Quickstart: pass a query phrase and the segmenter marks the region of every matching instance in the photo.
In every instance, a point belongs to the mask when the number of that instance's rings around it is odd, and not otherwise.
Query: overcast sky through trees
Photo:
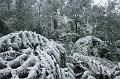
[[[94,0],[95,3],[93,4],[105,5],[105,3],[108,1],[106,0]]]

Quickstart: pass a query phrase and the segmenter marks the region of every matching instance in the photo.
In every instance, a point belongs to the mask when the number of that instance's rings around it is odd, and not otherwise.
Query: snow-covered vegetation
[[[101,56],[101,52],[102,52],[102,54],[105,54],[105,50],[107,51],[108,49],[107,48],[108,48],[107,44],[101,40],[97,38],[92,36],[87,36],[79,39],[79,40],[77,40],[75,45],[76,45],[76,47],[78,47],[79,53],[83,54],[83,55],[92,55],[92,56],[98,56],[99,57]],[[102,52],[102,50],[104,51]],[[103,53],[104,52],[104,53]]]
[[[60,67],[60,53],[65,53],[65,49],[59,44],[54,42],[53,40],[49,40],[46,38],[40,35],[33,32],[27,31],[19,31],[21,32],[12,33],[0,38],[0,74],[0,79],[23,79],[21,78],[30,79],[75,79],[73,74],[68,70],[70,69]]]
[[[0,0],[0,79],[120,79],[120,0],[100,0],[96,3],[97,0]],[[102,4],[105,2],[104,6]]]
[[[107,43],[103,41],[98,38],[91,36],[87,36],[82,38],[80,38],[77,42],[76,40],[75,46],[76,46],[78,50],[77,52],[73,52],[72,59],[75,64],[74,66],[76,67],[83,68],[81,69],[85,71],[83,72],[79,71],[79,76],[78,74],[78,72],[75,71],[77,78],[78,76],[80,77],[78,78],[85,79],[89,78],[89,76],[94,78],[91,79],[119,79],[120,74],[118,73],[120,72],[119,67],[119,61],[118,63],[113,61],[109,60],[106,55],[110,53],[108,52],[111,51],[109,45],[107,45]],[[113,57],[115,57],[117,56],[113,56],[115,55],[113,54],[112,53]],[[76,65],[77,62],[77,67]],[[120,54],[120,51],[119,52]],[[82,74],[84,75],[81,75]]]
[[[18,31],[20,32],[11,33],[7,35],[0,38],[0,79],[47,79],[119,79],[120,75],[120,63],[112,61],[106,58],[105,55],[101,55],[104,57],[99,56],[105,51],[101,51],[104,50],[108,50],[109,46],[103,41],[97,38],[92,36],[88,36],[81,38],[75,43],[76,51],[72,51],[72,55],[68,56],[63,56],[66,55],[66,51],[64,47],[60,44],[52,40],[48,40],[48,39],[34,32],[28,31]],[[108,52],[104,53],[105,54]],[[69,58],[69,62],[68,60]]]

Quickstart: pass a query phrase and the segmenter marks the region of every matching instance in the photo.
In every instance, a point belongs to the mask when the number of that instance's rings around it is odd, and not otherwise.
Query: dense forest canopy
[[[34,31],[48,38],[51,38],[55,40],[59,40],[61,39],[61,35],[64,34],[70,33],[73,34],[73,41],[78,39],[80,37],[91,35],[95,36],[107,41],[115,41],[119,39],[120,39],[120,35],[119,34],[120,30],[120,26],[119,22],[120,22],[119,18],[120,14],[119,9],[120,7],[119,0],[106,0],[106,2],[103,6],[102,3],[105,1],[100,1],[95,4],[96,1],[92,0],[26,0],[0,0],[0,19],[5,23],[5,27],[8,26],[6,27],[12,31],[12,32],[16,31],[25,30],[29,30]],[[80,35],[75,38],[74,33],[75,35],[75,33]],[[1,26],[1,28],[3,24],[4,25],[3,23]],[[4,35],[3,33],[0,34]]]

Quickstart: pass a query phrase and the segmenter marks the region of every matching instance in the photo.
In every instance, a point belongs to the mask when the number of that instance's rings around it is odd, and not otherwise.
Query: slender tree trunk
[[[8,19],[10,16],[10,4],[11,6],[10,2],[11,4],[10,0],[7,0],[7,7],[8,11],[7,15]]]
[[[78,32],[77,20],[75,20],[75,33],[79,33]]]
[[[67,67],[66,66],[66,57],[65,53],[61,53],[60,51],[60,66],[63,68]]]
[[[57,12],[57,10],[54,10],[52,14],[52,18],[54,19],[52,19],[54,31],[55,31],[55,35],[54,40],[59,40],[59,32],[57,31],[58,25]]]
[[[53,21],[53,25],[54,29],[57,29],[58,25],[57,14],[57,12],[54,13],[53,11],[52,16],[53,20],[51,21]]]
[[[43,33],[43,29],[40,23],[41,23],[41,17],[40,19],[41,14],[40,10],[41,12],[41,0],[38,1],[40,1],[38,14],[38,20],[37,25],[35,29],[36,32],[42,35]]]
[[[75,21],[74,19],[75,27],[75,33],[78,33],[78,27],[77,22],[78,24],[77,19],[77,15],[75,13]],[[79,40],[78,39],[77,35],[76,37],[76,40],[75,41]]]

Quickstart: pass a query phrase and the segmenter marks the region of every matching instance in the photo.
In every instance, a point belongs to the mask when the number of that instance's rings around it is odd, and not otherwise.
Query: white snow
[[[106,44],[101,40],[100,39],[93,36],[85,36],[87,37],[83,37],[77,40],[75,44],[79,51],[79,53],[83,54],[84,55],[90,55],[99,56],[98,51],[99,53],[98,49],[101,48],[106,48],[107,44]]]
[[[60,44],[52,40],[48,40],[48,39],[34,32],[28,31],[19,31],[21,32],[12,33],[0,38],[0,79],[76,79],[76,77],[79,77],[81,79],[96,79],[96,76],[102,75],[102,76],[113,79],[119,79],[120,77],[119,72],[120,74],[120,63],[119,63],[116,65],[114,64],[110,61],[106,59],[103,59],[99,57],[99,49],[106,48],[106,43],[99,39],[95,37],[91,36],[87,36],[79,39],[75,44],[75,45],[78,49],[78,51],[72,51],[73,55],[69,56],[69,62],[66,62],[66,67],[64,68],[60,67],[60,60],[61,62],[60,54],[63,53],[65,54],[66,52],[65,48]],[[79,73],[74,70],[74,69],[78,67]],[[92,51],[94,55],[93,56],[90,52]],[[80,66],[80,70],[79,68]]]
[[[40,35],[35,33],[36,32],[26,31],[19,31],[21,32],[12,33],[0,38],[0,52],[1,64],[5,65],[5,67],[0,66],[0,79],[5,79],[9,78],[14,79],[19,79],[23,78],[28,79],[38,79],[36,78],[45,79],[74,79],[74,76],[66,67],[67,71],[64,70],[66,69],[61,68],[59,64],[60,62],[60,53],[65,53],[65,50],[63,46],[57,43],[52,40],[48,40],[48,39]],[[65,75],[66,73],[67,75],[67,76]]]

